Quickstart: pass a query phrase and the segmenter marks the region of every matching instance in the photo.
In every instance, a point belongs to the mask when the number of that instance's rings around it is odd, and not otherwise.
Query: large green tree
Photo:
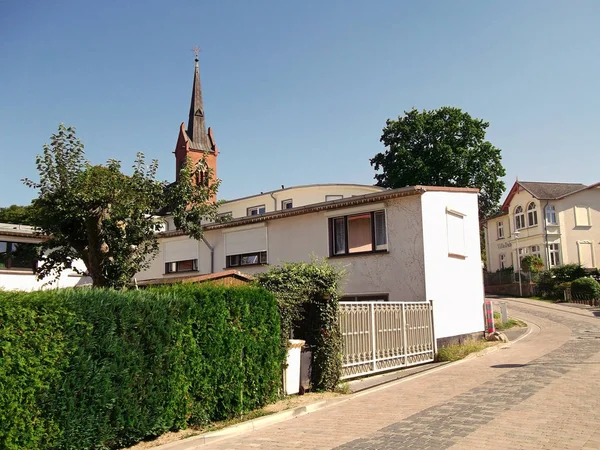
[[[486,217],[497,209],[501,197],[505,189],[505,184],[500,180],[506,173],[501,163],[501,150],[484,139],[489,123],[472,117],[461,109],[452,107],[443,107],[436,110],[410,110],[396,120],[387,120],[380,140],[387,149],[370,160],[376,171],[382,171],[376,174],[377,185],[390,188],[396,188],[420,184],[424,185],[462,187],[475,187],[480,189],[479,201],[480,217]]]
[[[155,179],[158,164],[155,160],[147,166],[143,154],[138,153],[131,175],[122,174],[120,161],[110,160],[104,165],[92,165],[85,158],[83,143],[76,137],[75,129],[61,124],[36,160],[39,181],[24,179],[25,184],[38,190],[38,197],[34,199],[31,223],[49,238],[43,245],[43,258],[37,274],[41,278],[56,275],[66,268],[77,269],[74,265],[77,260],[83,261],[95,287],[121,288],[127,284],[137,272],[147,267],[158,251],[156,211],[167,210],[173,214],[176,226],[196,239],[202,236],[201,220],[215,220],[217,216],[217,205],[209,199],[218,190],[219,180],[209,185],[193,183],[194,171],[202,171],[211,178],[212,174],[204,161],[194,168],[189,161],[182,170],[179,182],[170,185]]]
[[[29,225],[31,220],[31,205],[24,206],[16,205],[14,204],[8,207],[4,207],[0,208],[0,222],[5,223]]]

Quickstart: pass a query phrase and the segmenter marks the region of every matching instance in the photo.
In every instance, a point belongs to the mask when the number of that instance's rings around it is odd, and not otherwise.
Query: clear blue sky
[[[0,206],[28,203],[37,194],[19,181],[24,177],[37,177],[34,159],[60,122],[75,126],[86,147],[87,157],[96,164],[115,157],[129,168],[138,150],[160,161],[159,179],[174,180],[174,148],[180,123],[187,120],[194,65],[191,49],[196,43],[202,50],[200,60],[206,117],[220,148],[218,175],[223,181],[219,197],[229,199],[287,186],[310,183],[343,182],[372,184],[374,172],[368,160],[383,148],[379,140],[386,118],[395,118],[409,108],[430,109],[446,105],[457,106],[491,123],[487,138],[502,150],[508,188],[517,175],[521,180],[600,182],[600,27],[600,1],[435,1],[401,2],[396,0],[212,1],[0,1]]]

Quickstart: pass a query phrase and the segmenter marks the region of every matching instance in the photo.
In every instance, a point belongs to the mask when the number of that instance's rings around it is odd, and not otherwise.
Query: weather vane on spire
[[[198,57],[201,50],[200,49],[197,45],[191,50],[195,53],[195,61],[198,62]]]

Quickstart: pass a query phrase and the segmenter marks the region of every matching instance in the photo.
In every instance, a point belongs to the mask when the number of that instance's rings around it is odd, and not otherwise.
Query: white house
[[[487,270],[491,272],[510,267],[517,271],[517,251],[520,256],[519,262],[526,254],[538,255],[544,262],[545,268],[570,263],[576,263],[588,268],[600,268],[600,182],[589,186],[577,183],[553,183],[516,181],[502,206],[500,213],[484,222],[487,256]]]
[[[36,245],[42,243],[42,238],[36,236],[32,227],[24,225],[0,223],[0,289],[9,290],[20,290],[29,291],[47,288],[57,288],[72,287],[80,284],[85,281],[82,277],[71,270],[66,270],[56,279],[37,280],[34,271],[38,263],[36,256]]]
[[[483,288],[479,245],[477,189],[416,186],[392,190],[360,185],[314,185],[289,188],[231,201],[221,205],[221,212],[231,214],[231,220],[222,223],[206,224],[203,241],[196,241],[173,229],[165,231],[160,238],[160,253],[148,269],[136,276],[138,281],[143,281],[219,272],[228,269],[236,269],[250,274],[268,270],[270,266],[289,261],[309,261],[312,255],[327,258],[330,262],[346,267],[348,274],[344,294],[347,300],[433,301],[435,330],[437,339],[481,333],[483,329]]]

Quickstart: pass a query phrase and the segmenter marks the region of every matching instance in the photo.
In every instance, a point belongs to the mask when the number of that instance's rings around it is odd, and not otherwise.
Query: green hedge
[[[596,299],[600,297],[600,284],[594,279],[590,277],[584,277],[574,280],[571,284],[572,294],[578,294],[586,296],[591,299]]]
[[[284,356],[280,346],[280,328],[277,306],[273,295],[258,287],[226,287],[181,285],[142,291],[121,292],[91,289],[14,293],[0,292],[0,449],[57,449],[117,448],[172,430],[232,417],[260,407],[276,398],[279,389]]]

